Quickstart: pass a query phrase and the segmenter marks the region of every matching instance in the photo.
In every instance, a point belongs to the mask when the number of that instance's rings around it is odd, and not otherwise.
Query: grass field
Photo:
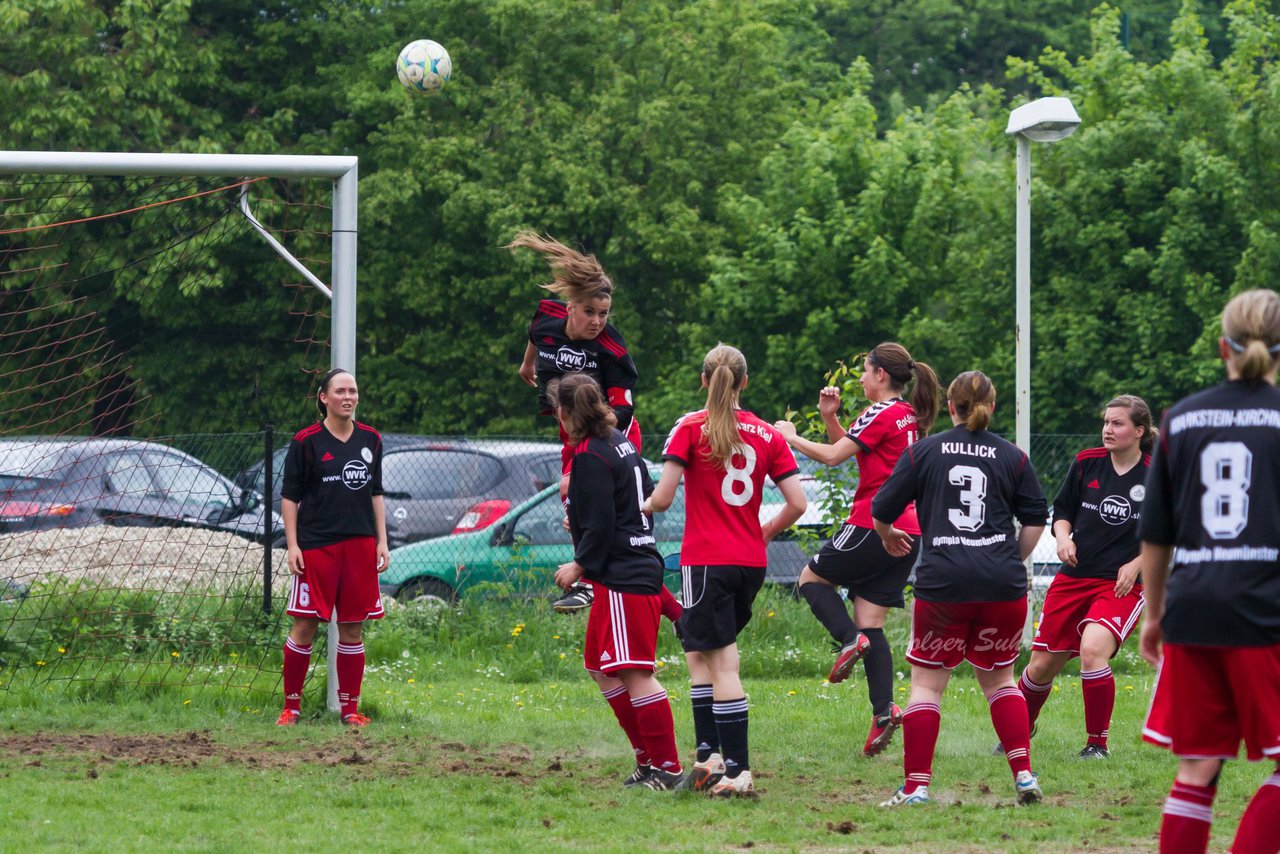
[[[744,642],[755,675],[746,679],[752,708],[752,762],[761,796],[755,801],[712,801],[698,796],[623,790],[619,782],[632,767],[625,741],[598,693],[574,660],[582,619],[555,617],[540,605],[508,613],[492,609],[457,624],[452,616],[428,629],[395,618],[371,633],[368,645],[378,660],[365,682],[364,705],[376,722],[364,731],[347,731],[323,714],[290,731],[273,727],[278,701],[269,691],[222,695],[211,689],[162,688],[144,697],[69,699],[51,683],[0,691],[0,850],[130,850],[271,851],[320,846],[365,850],[650,850],[1150,851],[1175,762],[1164,752],[1139,743],[1138,734],[1153,676],[1128,658],[1117,660],[1119,694],[1109,762],[1082,762],[1083,726],[1078,678],[1061,678],[1032,747],[1047,802],[1030,808],[1014,807],[1008,765],[990,752],[994,739],[985,704],[972,678],[958,674],[943,702],[943,728],[931,788],[937,804],[890,812],[875,806],[901,782],[901,742],[873,761],[859,753],[868,720],[863,680],[829,686],[821,678],[828,655],[801,604],[779,597],[765,600]],[[1229,765],[1219,791],[1213,848],[1224,850],[1246,801],[1270,768]],[[692,747],[687,685],[673,639],[663,637],[664,683],[671,692],[682,749]]]

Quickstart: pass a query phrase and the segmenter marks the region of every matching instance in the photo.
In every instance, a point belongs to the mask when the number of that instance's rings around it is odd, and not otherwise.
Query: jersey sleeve
[[[1081,486],[1083,479],[1081,462],[1078,458],[1073,461],[1053,503],[1053,517],[1055,521],[1065,520],[1071,523],[1074,529],[1076,516],[1079,508],[1081,497]]]
[[[1026,454],[1022,452],[1020,464],[1016,467],[1017,477],[1013,508],[1015,516],[1023,526],[1043,526],[1047,523],[1048,510],[1047,503],[1033,466]]]
[[[544,299],[539,302],[530,321],[528,333],[528,340],[536,346],[538,333],[549,324],[556,324],[567,317],[567,305],[559,300]]]
[[[798,474],[799,470],[792,451],[781,435],[775,432],[772,436],[772,440],[770,444],[771,458],[768,473],[769,477],[775,484],[791,476]]]
[[[569,489],[570,510],[573,515],[578,534],[573,558],[589,572],[597,575],[605,568],[612,541],[615,522],[612,473],[606,461],[593,452],[583,452],[574,457]]]
[[[689,422],[689,415],[681,417],[673,427],[665,442],[661,458],[664,462],[669,461],[675,462],[687,468],[693,459],[694,448],[692,447],[694,430]]]
[[[893,428],[893,418],[887,414],[889,408],[885,405],[877,403],[867,408],[849,426],[845,435],[865,450],[870,451],[883,441]]]
[[[881,486],[872,501],[871,511],[874,520],[891,524],[900,517],[910,503],[917,498],[917,489],[918,473],[913,449],[910,445],[897,461],[889,477]]]
[[[598,338],[601,354],[607,356],[604,361],[602,373],[602,382],[609,405],[613,408],[618,420],[618,429],[625,433],[634,412],[633,391],[638,379],[638,372],[622,337],[612,325],[607,325]]]
[[[282,488],[281,493],[282,498],[298,503],[302,499],[305,483],[305,449],[302,442],[295,438],[291,441],[285,456]]]
[[[1175,543],[1176,531],[1172,502],[1173,494],[1170,474],[1167,423],[1162,423],[1156,449],[1151,462],[1147,480],[1142,515],[1139,521],[1138,535],[1140,540],[1158,545],[1171,545]]]

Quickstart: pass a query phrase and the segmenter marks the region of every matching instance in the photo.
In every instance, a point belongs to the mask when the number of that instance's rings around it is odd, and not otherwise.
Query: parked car
[[[538,594],[549,594],[555,568],[572,559],[573,551],[569,533],[563,526],[564,513],[555,484],[504,513],[489,529],[472,531],[394,549],[390,566],[380,577],[382,592],[403,599],[427,597],[451,601],[486,582],[512,583]],[[679,591],[679,556],[685,516],[682,484],[669,511],[654,516],[654,534],[659,552],[665,556],[668,587]],[[779,538],[769,545],[767,579],[773,582],[793,585],[807,558],[799,540]],[[760,517],[769,518],[785,503],[779,490],[766,483]],[[800,519],[801,526],[821,526],[822,518],[816,507]],[[808,477],[803,482],[812,504],[823,485]],[[822,541],[811,537],[814,549]]]
[[[389,544],[393,548],[450,534],[486,528],[518,503],[559,480],[561,472],[560,444],[552,442],[488,439],[438,439],[399,434],[384,434],[383,481]],[[281,448],[273,456],[273,505],[278,509],[286,448]],[[262,462],[237,475],[237,482],[256,490],[266,486]]]
[[[187,526],[226,531],[257,540],[262,540],[265,503],[259,493],[241,488],[191,455],[155,442],[115,438],[33,437],[0,440],[0,533],[107,524],[121,526]],[[273,514],[273,530],[278,543],[283,535],[280,519]]]

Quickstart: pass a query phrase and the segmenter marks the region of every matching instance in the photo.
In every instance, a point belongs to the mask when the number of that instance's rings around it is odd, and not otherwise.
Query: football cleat
[[[883,808],[896,807],[906,805],[916,805],[929,803],[930,799],[927,786],[917,787],[910,795],[905,793],[904,788],[900,788],[887,800],[878,805]]]
[[[893,733],[901,726],[903,718],[903,712],[897,704],[892,704],[889,715],[879,716],[873,716],[873,723],[863,748],[864,756],[871,757],[877,755],[891,742]]]
[[[708,790],[723,778],[726,768],[724,761],[719,753],[711,753],[707,760],[700,762],[695,762],[688,773],[677,787],[681,790],[704,792]]]
[[[552,607],[557,613],[566,614],[576,613],[590,607],[595,597],[591,586],[583,582],[578,582],[571,586],[565,595],[554,602]]]
[[[276,726],[293,726],[298,724],[300,720],[300,711],[293,709],[285,709],[280,714],[276,722]]]
[[[669,772],[661,769],[653,768],[647,778],[637,785],[657,791],[665,791],[677,789],[684,776],[681,772]]]
[[[352,713],[342,716],[341,722],[346,726],[353,727],[363,727],[368,726],[371,722],[371,718],[359,713]]]
[[[734,778],[723,777],[711,787],[709,791],[710,795],[717,797],[742,797],[753,798],[756,797],[751,770],[743,770]]]
[[[1084,759],[1106,759],[1110,757],[1109,751],[1104,747],[1090,743],[1085,746],[1079,753],[1079,758]]]
[[[1015,786],[1017,800],[1020,805],[1026,805],[1039,802],[1044,797],[1035,774],[1029,771],[1021,771],[1016,775]]]
[[[653,770],[651,765],[647,764],[638,764],[631,774],[623,780],[623,786],[629,788],[643,784]]]
[[[843,646],[839,652],[828,677],[828,683],[835,684],[844,681],[850,674],[855,664],[864,657],[872,644],[866,636],[859,632],[854,641]]]

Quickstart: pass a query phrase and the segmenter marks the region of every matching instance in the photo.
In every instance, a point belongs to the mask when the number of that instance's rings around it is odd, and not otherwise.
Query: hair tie
[[[1237,353],[1243,353],[1246,347],[1228,336],[1223,336],[1230,349]],[[1269,354],[1274,355],[1280,354],[1280,343],[1268,347]]]
[[[908,367],[909,370],[914,371],[916,367],[916,362],[915,364],[914,360],[909,360]]]

